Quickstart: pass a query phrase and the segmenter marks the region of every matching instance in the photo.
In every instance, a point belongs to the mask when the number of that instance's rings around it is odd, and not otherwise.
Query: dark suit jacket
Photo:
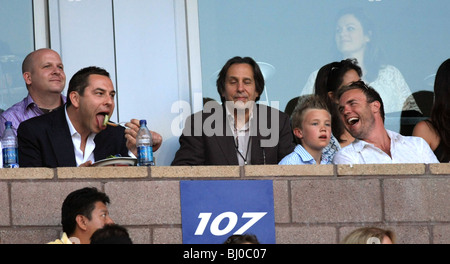
[[[48,167],[52,168],[59,167],[76,167],[76,162],[74,148],[70,132],[65,115],[65,107],[61,107],[53,112],[24,121],[19,125],[18,132],[18,141],[19,163],[20,167]],[[103,159],[111,155],[121,154],[123,156],[128,156],[128,150],[126,146],[126,140],[124,136],[124,127],[114,127],[108,126],[105,130],[97,134],[94,140],[96,146],[94,150],[94,157],[96,161]]]
[[[239,165],[237,156],[237,152],[233,135],[227,122],[226,113],[223,105],[220,113],[206,113],[202,111],[190,116],[186,121],[186,124],[182,134],[179,139],[180,147],[176,153],[172,165]],[[251,143],[251,159],[250,164],[278,164],[279,161],[294,150],[295,146],[293,139],[289,118],[286,114],[273,108],[257,104],[252,121],[252,128],[258,127],[257,134],[250,137]],[[262,141],[267,140],[272,136],[264,132],[260,127],[276,129],[279,134],[279,139],[274,146],[268,147],[262,147]],[[213,118],[216,122],[212,127],[217,127],[218,123],[222,124],[217,131],[223,130],[221,135],[208,135],[203,128],[211,127],[211,122]],[[273,116],[278,122],[272,120]]]

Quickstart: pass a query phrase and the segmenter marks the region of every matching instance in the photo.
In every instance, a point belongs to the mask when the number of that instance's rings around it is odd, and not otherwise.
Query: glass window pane
[[[22,62],[26,55],[34,49],[33,22],[33,11],[32,0],[10,1],[12,0],[0,0],[0,90],[0,109],[5,110],[17,102],[21,101],[27,94],[27,90],[22,75],[21,66]]]
[[[215,84],[218,72],[228,59],[234,56],[250,56],[262,65],[261,69],[266,76],[265,92],[261,96],[261,102],[279,102],[279,109],[284,110],[290,100],[303,94],[311,93],[318,69],[328,63],[350,57],[358,58],[363,70],[363,80],[367,82],[379,92],[384,102],[386,115],[386,128],[406,135],[412,132],[412,128],[417,121],[426,117],[432,104],[432,96],[423,97],[419,91],[433,91],[434,76],[440,64],[449,57],[450,35],[446,34],[450,20],[448,13],[450,2],[446,0],[428,1],[418,1],[402,0],[395,1],[329,0],[305,1],[291,0],[234,0],[222,1],[198,0],[203,95],[220,101]],[[354,11],[356,15],[342,19],[340,13],[345,8],[347,12]],[[355,23],[363,27],[363,31],[356,31]]]

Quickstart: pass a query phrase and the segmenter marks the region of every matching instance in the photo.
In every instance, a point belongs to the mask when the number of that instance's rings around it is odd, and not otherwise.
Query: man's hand
[[[79,167],[91,167],[92,165],[92,161],[88,161],[82,164],[81,163]]]
[[[133,119],[128,122],[124,125],[128,128],[126,129],[125,130],[125,138],[127,139],[127,143],[126,144],[128,149],[136,156],[137,156],[136,138],[140,127],[139,120],[137,119]],[[152,135],[153,149],[153,151],[157,151],[161,145],[162,143],[162,136],[154,131],[150,131]]]

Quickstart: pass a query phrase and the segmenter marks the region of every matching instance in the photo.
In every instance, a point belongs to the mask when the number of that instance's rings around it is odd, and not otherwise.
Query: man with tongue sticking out
[[[437,163],[439,162],[427,143],[422,138],[416,137],[406,137],[392,131],[386,130],[384,126],[384,109],[383,102],[379,94],[373,88],[368,86],[362,81],[358,81],[342,87],[338,89],[337,96],[339,103],[339,111],[344,124],[349,133],[355,138],[354,142],[340,150],[335,156],[333,162],[335,164],[359,164],[382,163]]]
[[[136,136],[139,129],[139,120],[133,119],[125,125],[129,128],[106,126],[104,123],[105,115],[111,116],[114,110],[115,104],[114,98],[116,93],[108,72],[98,67],[87,67],[77,72],[72,78],[69,83],[66,106],[46,115],[27,120],[20,125],[18,131],[19,153],[19,162],[21,167],[58,167],[89,166],[94,162],[116,154],[124,156],[136,155]],[[154,139],[154,149],[158,149],[162,141],[160,134],[152,132]]]

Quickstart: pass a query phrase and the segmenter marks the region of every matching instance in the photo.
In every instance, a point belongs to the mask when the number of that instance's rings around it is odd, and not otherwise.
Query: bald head
[[[34,101],[41,107],[44,107],[38,104],[44,100],[57,101],[55,104],[60,104],[60,95],[65,86],[66,77],[64,71],[63,63],[62,63],[60,55],[56,52],[50,49],[45,48],[34,51],[27,55],[22,64],[23,77],[25,81],[28,90]],[[47,97],[51,95],[55,95],[53,99]],[[43,105],[48,105],[44,103]]]
[[[28,54],[25,58],[22,64],[22,73],[29,72],[31,72],[33,69],[33,63],[36,59],[38,57],[44,53],[53,53],[60,57],[58,53],[55,51],[51,49],[45,48],[41,48],[43,49],[39,49]]]

